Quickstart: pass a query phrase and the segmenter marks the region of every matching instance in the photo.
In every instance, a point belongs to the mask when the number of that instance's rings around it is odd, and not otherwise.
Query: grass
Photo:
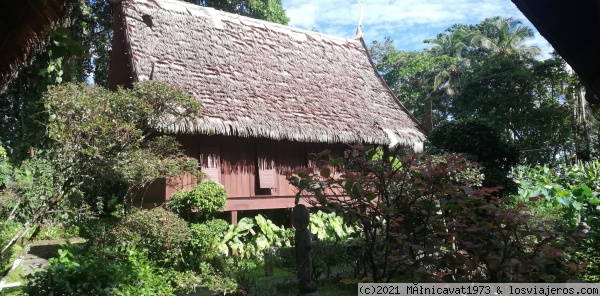
[[[11,249],[11,253],[10,251],[11,256],[9,261],[6,265],[1,267],[0,273],[0,277],[5,276],[7,272],[11,269],[16,259],[18,259],[20,254],[24,247],[20,244],[18,243],[12,246]]]
[[[266,276],[264,272],[265,268],[264,265],[260,264],[251,271],[252,273],[262,275],[257,278],[257,281],[266,280],[272,280],[293,277],[294,275],[292,272],[275,267],[273,269],[273,275],[271,276]]]
[[[79,232],[78,228],[74,227],[66,227],[60,224],[47,224],[42,226],[40,230],[35,239],[38,240],[48,240],[63,239],[67,239],[77,237]]]
[[[324,296],[336,296],[357,295],[357,284],[346,284],[342,283],[337,280],[322,280],[319,284],[318,291],[319,295]],[[248,295],[264,296],[269,295],[294,296],[298,295],[298,288],[297,283],[291,282],[290,283],[260,286],[256,290]]]
[[[294,273],[286,270],[274,267],[273,270],[273,276],[268,277],[264,275],[264,265],[258,265],[252,272],[260,275],[256,280],[256,289],[250,292],[249,295],[264,296],[269,295],[296,296],[298,293],[298,288]],[[357,295],[357,284],[345,284],[339,281],[339,279],[334,278],[330,279],[320,279],[318,291],[321,296],[334,296]],[[332,269],[332,273],[340,272],[349,270],[344,266],[337,266]]]
[[[297,282],[293,273],[289,271],[275,267],[273,270],[273,276],[265,276],[264,269],[264,265],[258,264],[257,266],[247,271],[247,274],[254,276],[256,281],[256,286],[248,292],[248,296],[295,296],[299,294]],[[336,278],[331,279],[323,279],[319,282],[318,293],[322,296],[336,296],[357,295],[357,283],[348,284],[342,283]],[[205,288],[201,288],[195,293],[189,295],[200,296],[210,296],[211,294],[209,290]]]
[[[6,296],[17,296],[26,295],[24,292],[23,287],[14,287],[12,288],[6,288],[1,291],[1,295]]]
[[[18,259],[21,254],[23,250],[24,246],[34,232],[36,228],[33,228],[28,232],[19,240],[11,247],[9,253],[11,256],[9,260],[6,265],[0,266],[0,278],[6,275],[6,274],[11,268],[16,259]],[[11,231],[6,231],[8,232],[3,234],[9,237],[15,234],[18,229],[17,230]]]
[[[7,280],[7,283],[12,283],[16,282],[25,283],[26,281],[24,270],[22,266],[23,265],[19,265],[9,276]]]

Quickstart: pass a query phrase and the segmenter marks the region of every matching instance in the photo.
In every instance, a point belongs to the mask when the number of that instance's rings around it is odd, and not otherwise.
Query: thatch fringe
[[[387,129],[383,130],[379,133],[361,133],[360,131],[350,132],[342,132],[324,127],[317,129],[303,129],[280,125],[274,125],[266,127],[253,127],[249,124],[241,124],[238,122],[225,122],[219,119],[204,117],[194,121],[180,121],[164,126],[157,127],[160,131],[178,134],[216,134],[230,136],[253,137],[262,137],[277,140],[288,140],[304,142],[341,143],[365,143],[394,146],[399,145],[412,148],[416,152],[422,151],[425,138],[423,134],[415,131],[414,129],[404,128],[394,131]]]

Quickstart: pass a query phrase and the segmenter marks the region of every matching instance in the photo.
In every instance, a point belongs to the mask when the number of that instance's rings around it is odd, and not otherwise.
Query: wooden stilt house
[[[238,210],[293,208],[295,192],[285,179],[284,172],[309,166],[308,154],[326,149],[342,151],[346,144],[359,143],[408,146],[421,151],[425,137],[423,127],[400,103],[383,81],[371,61],[363,40],[340,38],[245,17],[174,0],[126,0],[117,6],[109,84],[113,88],[119,85],[127,86],[144,79],[162,81],[181,86],[202,103],[202,116],[196,120],[159,127],[165,131],[177,134],[187,154],[200,160],[201,168],[211,179],[224,185],[228,193],[227,211],[231,211],[234,222]],[[145,199],[146,203],[161,203],[178,189],[156,183]],[[191,188],[197,182],[193,178],[183,177],[180,188]]]

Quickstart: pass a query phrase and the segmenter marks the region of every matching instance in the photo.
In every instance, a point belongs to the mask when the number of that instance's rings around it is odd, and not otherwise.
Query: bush
[[[62,295],[66,296],[75,295],[173,295],[173,289],[168,278],[164,276],[162,269],[154,267],[143,252],[139,252],[130,246],[117,246],[100,250],[89,248],[84,245],[68,245],[59,250],[59,257],[50,259],[50,266],[44,270],[28,276],[29,281],[25,291],[29,295]],[[113,255],[117,253],[125,254],[125,258],[121,260]]]
[[[161,262],[166,266],[172,266],[176,267],[181,264],[182,253],[189,236],[189,230],[186,222],[174,214],[162,208],[155,208],[151,210],[138,210],[124,217],[115,227],[111,229],[104,246],[108,246],[118,244],[125,244],[134,246],[141,250],[147,250],[148,258],[154,261]]]
[[[47,269],[28,276],[29,281],[25,291],[30,295],[108,295],[111,289],[117,286],[119,270],[121,266],[110,263],[115,262],[106,253],[86,250],[80,245],[68,245],[59,250],[59,257],[50,259],[50,265]]]
[[[513,166],[517,164],[519,157],[517,148],[499,131],[487,122],[476,119],[445,122],[436,127],[428,136],[428,151],[435,154],[446,153],[465,153],[469,155],[474,156],[476,161],[484,167],[483,172],[485,175],[483,186],[488,187],[503,186],[502,193],[507,194],[516,193],[517,187],[515,183],[507,176]]]
[[[38,240],[51,240],[65,238],[73,238],[79,236],[79,227],[72,225],[68,225],[57,223],[48,223],[50,224],[39,225],[40,229],[35,239]]]
[[[565,164],[555,167],[541,166],[529,168],[520,168],[514,173],[520,184],[519,194],[512,197],[514,201],[527,204],[531,210],[535,219],[540,220],[545,219],[554,221],[554,230],[570,233],[576,233],[580,231],[588,232],[580,245],[570,256],[581,256],[583,260],[589,263],[582,278],[589,282],[596,282],[600,280],[600,264],[599,235],[598,230],[600,226],[599,218],[600,214],[600,164],[597,160],[588,162],[578,162],[571,164]],[[532,204],[530,200],[538,200]]]
[[[235,280],[229,277],[223,275],[223,273],[215,270],[212,266],[207,263],[203,263],[201,266],[201,273],[204,280],[204,286],[211,290],[219,293],[225,295],[228,293],[231,293],[237,290],[237,284]]]
[[[17,222],[12,221],[10,222],[6,222],[0,223],[0,239],[0,244],[2,247],[8,244],[12,237],[17,234],[20,229],[22,228],[22,224]],[[3,276],[12,266],[12,259],[14,248],[14,246],[7,250],[4,256],[0,256],[0,276]]]
[[[228,267],[228,271],[226,273],[228,277],[234,279],[237,284],[237,288],[245,291],[249,291],[257,288],[257,280],[259,276],[259,272],[257,262],[254,260],[237,257],[233,257]]]
[[[172,211],[178,214],[183,218],[190,222],[199,220],[199,218],[209,218],[215,213],[221,211],[225,208],[227,200],[227,193],[224,187],[216,182],[208,181],[199,184],[189,191],[185,190],[178,191],[172,195],[168,204]]]
[[[336,267],[347,266],[354,266],[357,255],[353,250],[353,243],[349,242],[331,241],[317,241],[313,247],[311,252],[312,258],[312,276],[314,281],[317,282],[322,275],[325,274],[325,278],[330,278],[332,274],[332,269]],[[296,269],[295,248],[293,247],[284,247],[276,249],[274,256],[274,265],[279,268],[295,273]],[[361,250],[362,246],[357,249]]]
[[[111,230],[116,229],[121,219],[117,217],[112,216],[107,218],[97,219],[87,219],[82,222],[79,231],[79,235],[90,243],[96,245],[100,245],[105,246],[107,242],[114,239],[114,237],[111,232]]]
[[[188,262],[194,265],[193,269],[196,269],[199,262],[209,261],[217,255],[222,254],[222,250],[219,249],[219,245],[225,233],[229,227],[229,223],[221,219],[213,219],[201,224],[194,223],[190,225],[190,232],[186,255],[189,256]]]
[[[194,293],[203,284],[204,280],[201,276],[190,270],[180,271],[171,270],[168,275],[178,293]]]
[[[596,211],[594,214],[589,216],[588,219],[589,226],[591,230],[588,232],[586,237],[583,242],[579,251],[584,261],[589,262],[589,263],[582,277],[584,281],[591,283],[596,283],[600,282],[600,234],[600,211]]]
[[[271,250],[292,250],[294,233],[293,229],[278,226],[261,215],[251,218],[247,217],[240,220],[237,225],[230,225],[226,221],[218,219],[209,220],[203,223],[195,223],[190,225],[190,234],[185,255],[185,260],[189,268],[200,273],[203,280],[202,285],[208,287],[214,291],[227,292],[236,287],[233,283],[237,283],[239,289],[250,290],[256,286],[257,273],[256,266],[266,256],[272,256]],[[311,231],[316,235],[326,240],[315,251],[318,263],[314,265],[316,274],[329,273],[332,267],[351,261],[345,256],[340,254],[340,249],[345,247],[344,241],[356,230],[344,224],[342,218],[332,213],[328,214],[320,211],[311,215]],[[288,270],[294,270],[295,260],[290,255],[286,257],[289,262],[285,263],[276,263],[282,266],[288,266]],[[236,256],[228,256],[232,251],[238,252]],[[345,248],[341,253],[348,254]]]
[[[426,155],[414,155],[400,159],[397,151],[385,151],[383,156],[378,159],[372,158],[378,151],[373,147],[356,147],[346,155],[351,155],[356,168],[349,172],[344,171],[340,158],[323,154],[320,162],[322,169],[317,173],[298,172],[288,178],[299,190],[297,197],[314,197],[323,206],[330,208],[359,225],[364,250],[361,260],[366,267],[364,276],[368,275],[373,282],[403,281],[508,282],[518,281],[531,282],[545,281],[550,282],[563,281],[582,273],[582,264],[574,257],[564,256],[574,249],[575,237],[557,232],[543,224],[528,225],[531,218],[527,213],[525,205],[514,206],[506,199],[497,198],[492,195],[499,188],[481,188],[477,186],[479,176],[477,164],[466,161],[457,155],[432,156]],[[340,174],[334,177],[327,167],[336,166]],[[395,165],[393,160],[400,160],[403,165]]]
[[[343,217],[339,216],[334,213],[327,213],[320,210],[315,213],[310,213],[310,227],[311,233],[316,235],[319,240],[332,240],[337,241],[341,240],[344,241],[357,232],[355,228],[350,226],[344,222]]]
[[[149,295],[174,295],[174,290],[172,286],[173,277],[171,277],[165,269],[154,267],[151,262],[147,260],[147,255],[136,250],[130,249],[127,250],[128,256],[127,261],[119,271],[121,272],[119,275],[121,283],[116,288],[111,291],[110,295],[126,296]]]

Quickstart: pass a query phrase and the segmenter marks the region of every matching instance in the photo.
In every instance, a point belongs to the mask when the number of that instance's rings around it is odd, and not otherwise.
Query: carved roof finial
[[[363,34],[361,29],[362,25],[363,17],[363,8],[359,0],[357,0],[360,10],[360,14],[356,32],[354,39],[359,39],[363,37]]]

